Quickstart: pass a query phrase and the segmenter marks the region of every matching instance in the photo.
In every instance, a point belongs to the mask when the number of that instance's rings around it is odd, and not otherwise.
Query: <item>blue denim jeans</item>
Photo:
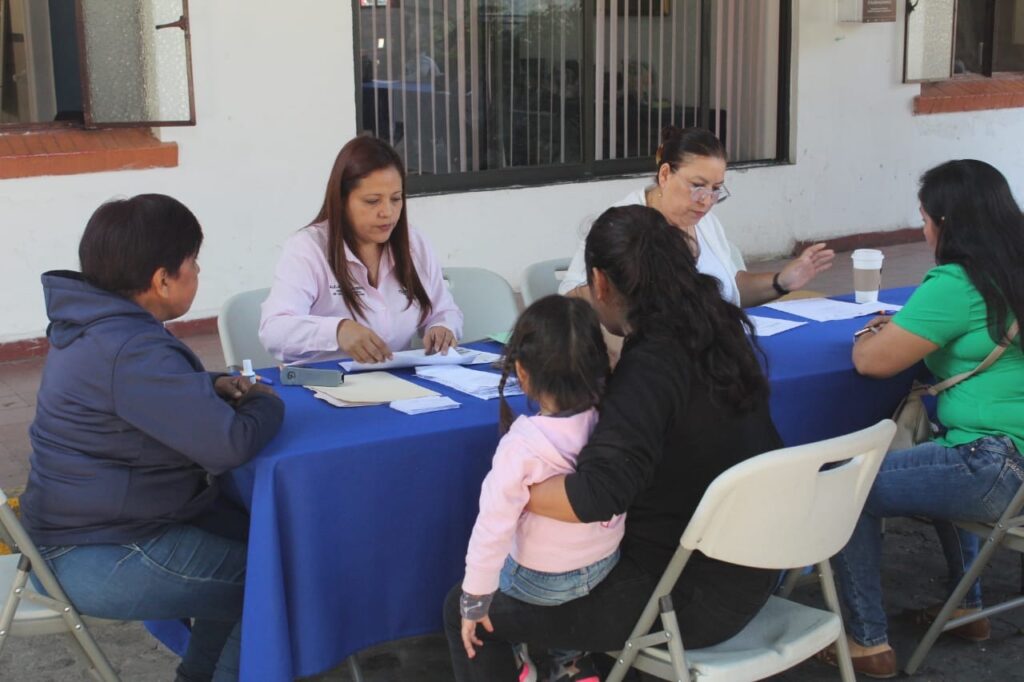
[[[619,552],[617,549],[613,554],[585,567],[562,573],[552,573],[536,571],[522,566],[509,556],[502,569],[499,581],[499,590],[509,596],[527,603],[542,606],[556,606],[586,595],[608,575],[619,560]]]
[[[188,649],[176,671],[179,682],[215,681],[225,682],[238,680],[241,623],[246,557],[246,542],[213,533],[193,525],[171,525],[157,536],[136,543],[40,547],[40,551],[70,599],[81,613],[95,617],[123,620],[164,620],[194,618]]]
[[[503,593],[525,603],[541,606],[556,606],[589,594],[611,571],[619,560],[620,553],[617,548],[611,555],[585,567],[562,573],[539,572],[522,566],[508,556],[502,569],[499,580],[499,590]],[[549,652],[556,665],[564,665],[581,655],[581,651],[573,649],[553,649]]]
[[[840,594],[847,611],[847,632],[860,645],[871,646],[887,642],[887,622],[883,607],[880,574],[882,538],[881,521],[884,517],[923,516],[933,519],[947,561],[950,592],[977,555],[978,537],[953,527],[951,520],[991,522],[999,518],[1021,485],[1024,474],[1024,462],[1008,437],[986,437],[964,445],[949,448],[931,441],[906,450],[889,453],[884,460],[849,543],[832,561]],[[981,606],[980,585],[976,582],[962,604],[965,609]]]

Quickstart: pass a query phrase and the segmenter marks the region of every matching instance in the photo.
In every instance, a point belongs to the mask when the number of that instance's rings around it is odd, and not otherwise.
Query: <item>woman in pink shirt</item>
[[[347,356],[361,362],[380,362],[390,358],[393,350],[407,349],[416,335],[422,334],[426,352],[445,352],[455,346],[462,329],[463,316],[451,297],[436,258],[423,236],[408,226],[405,205],[405,170],[401,158],[387,143],[367,135],[351,139],[339,152],[329,178],[324,203],[313,223],[299,230],[286,240],[269,297],[263,304],[259,334],[261,342],[271,354],[285,362],[309,362]]]
[[[477,623],[490,630],[488,607],[496,590],[526,603],[553,607],[588,594],[615,566],[624,529],[624,516],[589,524],[571,523],[525,512],[532,485],[557,475],[573,473],[579,452],[587,442],[598,419],[596,406],[609,373],[607,354],[596,313],[584,300],[550,295],[531,304],[518,319],[505,352],[505,370],[500,387],[513,369],[525,394],[539,405],[540,414],[515,418],[502,396],[501,428],[504,433],[482,486],[479,514],[469,542],[461,597],[462,639],[468,656],[473,657]],[[575,651],[557,651],[554,662],[562,668],[555,676],[559,679],[590,682],[598,680],[588,660]],[[521,680],[536,679],[523,647],[517,651],[522,663]]]

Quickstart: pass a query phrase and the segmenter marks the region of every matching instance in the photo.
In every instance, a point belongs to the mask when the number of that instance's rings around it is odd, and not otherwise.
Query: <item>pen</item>
[[[892,316],[896,314],[896,311],[882,310],[880,310],[875,313],[877,315]]]
[[[855,340],[856,339],[865,334],[869,332],[874,333],[878,333],[881,328],[877,326],[871,325],[862,328],[854,332],[853,336]]]
[[[269,385],[274,385],[273,380],[264,376],[256,374],[258,375],[253,375],[256,380],[260,383],[263,383]]]

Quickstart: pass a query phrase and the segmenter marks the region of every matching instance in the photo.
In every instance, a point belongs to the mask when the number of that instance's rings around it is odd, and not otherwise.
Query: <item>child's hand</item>
[[[481,621],[475,621],[464,618],[461,621],[461,633],[462,639],[468,658],[473,659],[475,655],[474,645],[483,646],[483,642],[476,636],[476,628],[479,622],[488,632],[493,632],[494,628],[488,616],[484,616]]]

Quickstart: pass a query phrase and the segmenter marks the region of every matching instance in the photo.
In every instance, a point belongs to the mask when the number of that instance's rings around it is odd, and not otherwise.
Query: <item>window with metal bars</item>
[[[11,128],[151,126],[193,125],[195,121],[187,0],[0,0],[0,131]]]
[[[358,126],[394,144],[408,167],[410,192],[434,192],[546,183],[651,170],[662,127],[701,125],[715,131],[724,141],[731,164],[782,162],[788,153],[791,0],[355,0]]]

